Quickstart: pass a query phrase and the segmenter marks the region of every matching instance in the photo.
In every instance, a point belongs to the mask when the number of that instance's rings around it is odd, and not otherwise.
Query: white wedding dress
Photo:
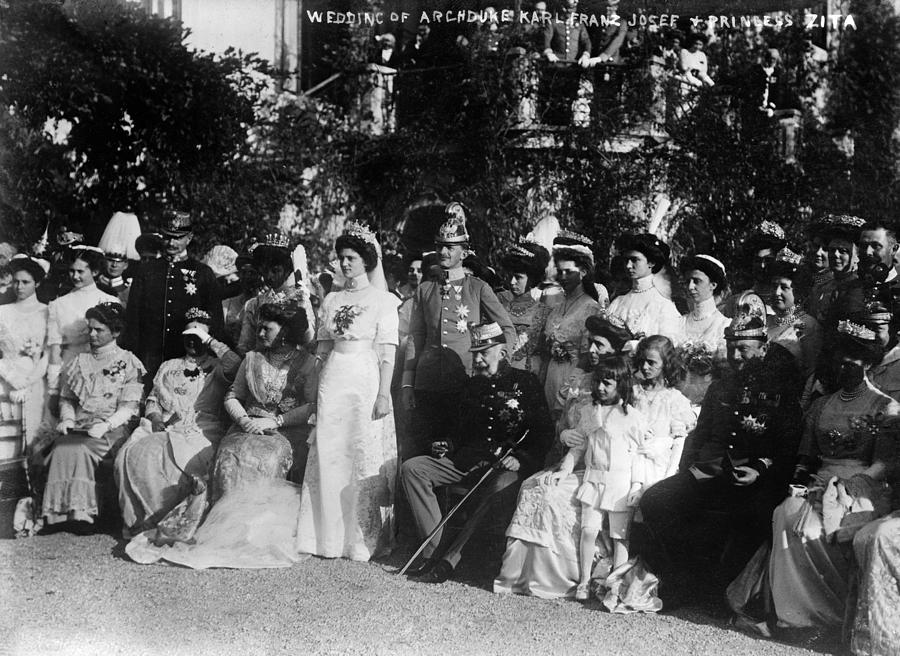
[[[322,304],[318,339],[334,341],[334,347],[320,372],[316,426],[304,477],[297,533],[298,552],[333,558],[340,557],[363,561],[390,551],[394,540],[393,503],[398,464],[393,413],[379,420],[371,419],[379,387],[379,360],[377,346],[398,344],[398,298],[373,286],[365,276],[359,276],[353,288],[330,293]]]

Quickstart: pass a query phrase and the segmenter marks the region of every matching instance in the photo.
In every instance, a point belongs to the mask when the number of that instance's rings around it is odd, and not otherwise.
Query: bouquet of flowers
[[[709,345],[704,342],[692,342],[688,341],[680,347],[681,355],[689,371],[698,375],[703,376],[711,374],[715,355],[715,351]]]
[[[24,343],[20,352],[24,356],[36,359],[40,357],[42,353],[42,348],[43,344],[33,338],[29,338]]]
[[[550,345],[550,355],[553,360],[557,362],[566,362],[572,360],[572,354],[566,347],[566,342],[561,342],[555,339],[552,339]]]
[[[357,305],[342,305],[335,313],[334,317],[335,333],[339,335],[345,335],[351,326],[355,318],[359,316],[362,312],[363,308]]]

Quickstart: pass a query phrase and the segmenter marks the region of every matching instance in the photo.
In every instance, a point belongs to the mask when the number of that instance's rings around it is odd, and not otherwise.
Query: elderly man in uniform
[[[147,380],[151,381],[162,362],[184,355],[183,334],[185,312],[193,306],[203,310],[211,317],[210,333],[218,338],[222,336],[223,316],[216,276],[209,267],[188,256],[187,248],[192,238],[192,218],[185,212],[174,211],[166,214],[161,232],[164,240],[164,258],[143,262],[137,275],[132,281],[126,313],[126,327],[120,340],[121,346],[136,354],[147,369]]]
[[[423,540],[436,528],[442,516],[434,489],[464,481],[471,483],[483,474],[485,468],[510,447],[512,451],[496,463],[496,471],[483,486],[479,496],[473,499],[468,520],[459,534],[447,548],[441,544],[442,532],[436,534],[423,552],[423,559],[409,572],[409,576],[420,582],[440,583],[450,578],[460,559],[462,550],[497,495],[512,502],[522,481],[541,466],[552,432],[552,425],[541,385],[533,373],[513,368],[506,359],[507,349],[504,332],[496,322],[471,327],[471,349],[474,374],[466,383],[456,420],[438,427],[441,431],[431,445],[431,455],[419,456],[406,461],[401,468],[401,484],[408,499],[419,535]],[[527,432],[525,439],[515,444]]]
[[[705,509],[727,513],[733,530],[741,534],[725,572],[730,581],[731,568],[738,572],[760,544],[771,536],[771,513],[785,495],[791,476],[802,424],[798,398],[801,381],[789,355],[780,346],[767,344],[766,311],[762,298],[747,292],[739,301],[737,314],[726,331],[728,358],[733,374],[711,385],[704,399],[696,427],[682,457],[682,471],[648,489],[639,503],[644,521],[651,534],[672,558],[673,562],[663,563],[662,581],[670,584],[666,592],[681,591],[673,582],[679,575],[672,566],[683,563],[697,548],[685,539],[685,524]]]
[[[493,321],[501,326],[510,353],[516,342],[516,333],[510,317],[488,284],[478,278],[464,275],[463,261],[468,249],[469,237],[466,228],[468,210],[459,202],[450,202],[445,209],[446,222],[440,227],[435,243],[440,260],[443,281],[423,280],[414,293],[410,317],[410,332],[402,381],[401,397],[405,407],[413,411],[411,433],[419,442],[421,454],[435,438],[434,433],[455,421],[461,391],[467,378],[472,372],[472,361],[468,350],[470,346],[470,325]]]

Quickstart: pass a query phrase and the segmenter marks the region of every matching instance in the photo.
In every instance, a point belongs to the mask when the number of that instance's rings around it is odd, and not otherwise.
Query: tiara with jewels
[[[563,229],[558,232],[555,241],[561,239],[566,239],[571,240],[589,247],[593,246],[593,243],[591,239],[585,236],[575,232]]]
[[[286,235],[274,232],[272,233],[267,233],[264,240],[263,245],[273,247],[288,249],[290,245],[288,238]]]
[[[375,235],[367,226],[355,221],[350,221],[345,224],[344,234],[350,236],[356,237],[371,245],[375,246],[377,242]]]
[[[186,311],[185,316],[185,321],[203,320],[208,322],[211,321],[211,317],[209,313],[200,308],[196,307],[191,307]]]
[[[520,245],[514,245],[509,249],[509,254],[522,257],[531,259],[536,257],[536,254]]]
[[[838,333],[859,339],[865,341],[876,341],[876,333],[872,330],[866,327],[847,320],[841,320],[838,324],[837,329]]]
[[[757,232],[759,234],[772,237],[781,240],[785,239],[785,234],[783,228],[778,224],[770,220],[763,220]]]
[[[800,264],[802,260],[802,256],[800,254],[793,252],[789,247],[784,247],[776,254],[776,262],[784,262],[796,266]]]

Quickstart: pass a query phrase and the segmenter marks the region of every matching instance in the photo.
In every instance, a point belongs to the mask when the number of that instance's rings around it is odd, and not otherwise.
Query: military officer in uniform
[[[437,533],[423,552],[423,559],[409,571],[410,577],[422,582],[439,583],[449,579],[459,561],[462,550],[497,495],[512,508],[520,483],[540,467],[552,435],[552,424],[542,387],[533,373],[513,368],[507,361],[507,344],[503,330],[496,322],[471,327],[471,358],[474,370],[473,376],[466,381],[455,421],[441,425],[431,445],[431,455],[418,456],[404,462],[401,468],[401,484],[408,500],[420,539],[425,539],[438,524],[442,516],[434,489],[464,481],[473,483],[484,474],[484,470],[528,431],[527,436],[499,461],[495,472],[470,501],[469,516],[465,526],[449,546],[441,545],[442,532]]]
[[[130,288],[131,278],[128,274],[129,265],[124,246],[117,246],[104,248],[105,264],[105,271],[100,275],[96,284],[100,290],[118,298],[121,304],[126,308]]]
[[[650,487],[641,499],[640,506],[646,527],[672,561],[657,563],[665,591],[672,591],[681,571],[674,571],[674,563],[683,564],[697,548],[685,527],[688,520],[703,519],[703,510],[715,510],[726,513],[737,536],[725,573],[729,578],[733,567],[737,573],[755,551],[771,534],[771,518],[773,510],[786,494],[791,477],[802,425],[798,397],[801,379],[789,355],[776,345],[767,345],[765,305],[758,295],[748,291],[738,302],[738,312],[726,332],[728,358],[733,374],[712,383],[704,399],[696,427],[684,452],[681,472]]]
[[[165,243],[164,258],[144,262],[132,283],[126,313],[126,327],[120,340],[121,346],[135,353],[147,369],[147,380],[151,381],[162,362],[184,354],[182,334],[185,314],[190,307],[198,307],[211,316],[210,333],[217,338],[222,337],[223,317],[216,276],[209,267],[188,256],[187,247],[192,238],[192,218],[187,212],[173,211],[166,214],[161,232]]]
[[[459,396],[467,378],[472,372],[472,361],[468,350],[470,346],[470,325],[491,322],[499,323],[511,353],[516,341],[516,333],[510,317],[488,284],[477,278],[465,275],[462,264],[467,250],[469,237],[466,229],[467,209],[459,202],[451,202],[445,208],[446,222],[440,227],[436,242],[442,275],[442,281],[423,280],[414,293],[410,317],[410,332],[402,381],[401,395],[404,405],[413,412],[411,430],[412,438],[418,441],[420,454],[436,439],[433,432],[454,422],[459,404]]]
[[[585,24],[579,21],[577,14],[578,0],[566,0],[566,15],[564,20],[548,21],[544,28],[542,52],[546,61],[551,64],[549,74],[542,76],[541,93],[545,104],[544,119],[551,118],[561,104],[571,104],[571,123],[582,127],[589,123],[593,86],[591,78],[578,71],[590,67],[591,41]],[[572,70],[572,64],[576,64],[579,68]],[[566,102],[560,103],[560,98]]]

